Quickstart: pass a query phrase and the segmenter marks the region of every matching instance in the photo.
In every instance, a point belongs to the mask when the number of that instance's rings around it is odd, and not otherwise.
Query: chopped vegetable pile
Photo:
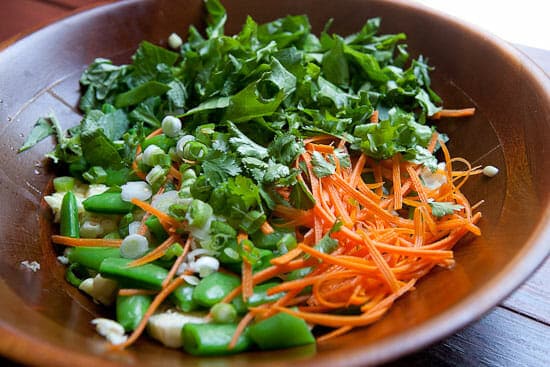
[[[208,18],[205,36],[191,25],[186,41],[174,33],[167,41],[174,51],[143,41],[128,65],[115,65],[107,59],[96,59],[82,75],[80,108],[85,115],[79,125],[63,131],[55,116],[39,119],[20,151],[28,149],[49,135],[55,135],[59,143],[48,156],[67,173],[53,180],[55,192],[45,197],[61,227],[51,241],[67,248],[60,259],[68,264],[66,279],[98,302],[116,308],[116,320],[95,319],[96,328],[118,349],[132,345],[144,331],[168,347],[182,347],[192,355],[219,355],[253,349],[276,349],[320,342],[381,319],[397,298],[414,288],[416,281],[436,266],[451,268],[454,263],[452,248],[466,233],[481,235],[476,223],[481,216],[459,190],[470,175],[483,172],[461,158],[451,158],[445,144],[447,137],[437,132],[432,123],[439,118],[470,116],[474,109],[444,110],[440,99],[430,87],[429,67],[425,58],[409,59],[404,34],[379,35],[380,18],[369,19],[357,33],[344,37],[330,33],[330,21],[319,36],[313,35],[307,16],[290,16],[259,25],[249,16],[238,35],[224,35],[226,12],[218,0],[205,0]],[[457,163],[467,168],[459,171],[452,168]]]

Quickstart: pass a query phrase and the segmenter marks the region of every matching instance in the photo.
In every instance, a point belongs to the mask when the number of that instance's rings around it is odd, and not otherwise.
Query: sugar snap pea
[[[276,282],[270,282],[255,286],[253,289],[253,293],[245,303],[241,297],[237,297],[231,302],[239,314],[247,313],[249,307],[255,307],[267,302],[272,302],[282,297],[285,293],[278,293],[271,295],[267,295],[267,290],[272,287],[280,284]]]
[[[202,279],[193,291],[193,298],[200,306],[210,307],[219,302],[232,290],[240,284],[239,278],[235,276],[218,272],[215,272]]]
[[[195,300],[194,301],[193,296],[194,286],[187,284],[185,284],[175,289],[175,291],[170,295],[170,299],[176,306],[178,308],[184,312],[188,312],[193,311],[199,308],[199,306]]]
[[[315,343],[315,339],[305,321],[297,317],[284,313],[279,313],[274,316],[258,322],[249,327],[249,332],[252,339],[260,348],[265,350],[272,349],[280,349],[294,347],[307,344]]]
[[[100,265],[103,260],[107,258],[121,258],[119,248],[84,247],[75,247],[67,250],[66,256],[71,264],[77,263],[87,268],[95,271],[99,271]]]
[[[60,212],[60,234],[63,236],[78,238],[80,229],[79,222],[78,208],[77,201],[76,197],[72,191],[67,191],[63,197]]]
[[[72,285],[78,288],[84,279],[89,278],[90,274],[87,268],[77,263],[73,263],[67,268],[65,276],[66,280]]]
[[[159,266],[153,264],[149,264],[133,267],[128,266],[132,260],[121,258],[107,258],[101,262],[99,269],[102,276],[116,280],[122,288],[128,288],[149,289],[158,290],[162,288],[162,283],[168,274],[167,270]]]
[[[119,296],[118,295],[116,302],[116,313],[117,321],[124,327],[125,331],[131,331],[135,329],[145,314],[152,301],[151,296],[145,295]]]
[[[131,211],[133,205],[129,202],[122,200],[120,192],[104,192],[104,193],[88,197],[87,199],[83,201],[83,205],[86,210],[90,212],[109,214],[125,214]]]
[[[182,330],[182,337],[184,350],[193,355],[198,356],[211,356],[238,353],[246,350],[250,348],[252,344],[251,340],[246,329],[239,337],[235,346],[230,350],[228,346],[237,328],[237,324],[216,324],[206,323],[202,324],[186,323]]]

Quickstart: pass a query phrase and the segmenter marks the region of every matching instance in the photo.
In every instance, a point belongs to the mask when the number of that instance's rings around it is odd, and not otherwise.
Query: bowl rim
[[[385,337],[372,343],[368,348],[348,350],[346,362],[327,354],[322,365],[356,365],[388,362],[425,347],[450,335],[481,318],[522,284],[541,266],[550,254],[550,202],[542,210],[544,215],[526,241],[529,246],[523,249],[494,277],[476,291],[440,314],[392,337]],[[0,344],[0,356],[27,363],[46,365],[69,365],[80,364],[87,366],[99,362],[106,366],[119,366],[116,362],[101,357],[63,348],[40,340],[11,326],[0,319],[0,339],[7,341]],[[390,3],[438,18],[455,27],[460,28],[474,37],[480,39],[515,63],[523,65],[532,85],[540,90],[550,105],[550,76],[529,57],[510,43],[475,25],[444,12],[413,1],[401,0],[372,0],[376,2]],[[18,47],[32,34],[62,27],[64,23],[83,17],[92,17],[119,7],[124,7],[143,2],[143,0],[102,0],[77,9],[22,32],[0,43],[0,55]],[[308,365],[308,360],[293,363]],[[399,344],[399,349],[390,347]],[[150,2],[155,0],[144,0]]]

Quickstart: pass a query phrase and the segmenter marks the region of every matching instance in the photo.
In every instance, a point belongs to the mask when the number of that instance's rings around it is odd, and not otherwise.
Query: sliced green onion
[[[75,183],[75,179],[73,177],[65,176],[61,176],[53,179],[53,182],[54,188],[56,192],[64,192],[71,191],[74,187]]]
[[[194,199],[191,204],[188,210],[189,224],[194,227],[201,227],[205,225],[209,218],[211,218],[213,214],[213,210],[210,205],[198,199]]]
[[[120,252],[122,257],[129,259],[136,259],[146,254],[149,248],[147,238],[141,235],[137,234],[131,234],[124,239],[120,247]]]
[[[177,117],[171,116],[167,116],[162,120],[161,125],[164,134],[170,137],[175,137],[180,134],[182,130],[182,126],[181,122]]]

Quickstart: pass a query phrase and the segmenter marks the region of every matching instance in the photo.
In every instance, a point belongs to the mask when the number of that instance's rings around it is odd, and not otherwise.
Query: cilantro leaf
[[[330,175],[334,173],[336,168],[334,164],[326,160],[321,153],[314,151],[312,155],[312,161],[311,161],[313,168],[313,173],[319,178],[325,177]]]
[[[351,162],[349,154],[344,150],[337,147],[334,151],[334,156],[338,159],[339,163],[342,168],[347,168],[351,167]]]
[[[241,169],[233,155],[223,154],[217,150],[213,155],[211,155],[203,162],[202,166],[203,172],[209,184],[214,187],[225,181],[230,177],[234,177],[241,173]]]
[[[313,208],[315,204],[315,200],[303,182],[304,181],[298,181],[293,187],[289,199],[290,203],[295,207],[299,209],[306,210]]]
[[[232,123],[228,121],[228,127],[233,136],[229,139],[229,143],[233,146],[240,155],[246,157],[252,157],[260,159],[268,158],[268,149],[256,143],[250,139],[244,134]]]
[[[463,209],[464,208],[462,205],[458,205],[451,202],[429,202],[432,212],[433,215],[437,217],[442,217],[446,215],[453,214],[454,211],[459,211]]]
[[[276,136],[272,143],[268,147],[268,151],[269,155],[279,162],[283,164],[288,165],[292,164],[299,155],[304,152],[303,144],[300,144],[295,136],[288,134],[283,134]]]
[[[407,152],[406,159],[417,159],[419,163],[428,162],[435,159],[424,147],[428,144],[432,134],[432,129],[428,126],[416,122],[414,115],[397,108],[393,108],[388,111],[388,119],[383,120],[378,123],[369,123],[356,126],[354,130],[355,141],[352,147],[359,148],[368,155],[377,159],[387,159],[400,152]]]
[[[328,254],[333,253],[331,252],[335,251],[338,246],[338,241],[330,237],[330,232],[329,232],[321,238],[321,239],[316,245],[315,243],[314,249],[323,253]]]

